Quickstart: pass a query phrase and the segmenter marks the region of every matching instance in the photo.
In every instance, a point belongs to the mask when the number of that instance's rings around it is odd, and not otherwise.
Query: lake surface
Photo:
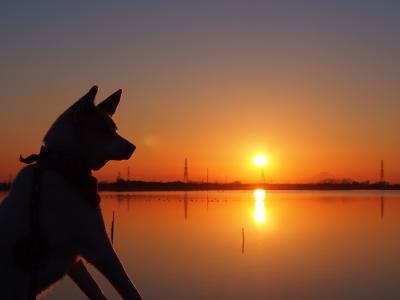
[[[274,299],[278,300],[305,299],[349,299],[400,299],[400,192],[360,191],[331,192],[265,191],[250,191],[175,192],[146,192],[102,193],[102,208],[106,225],[109,231],[113,212],[115,216],[114,247],[134,283],[141,291],[145,299]],[[64,278],[44,299],[86,299],[68,278]],[[109,299],[120,299],[113,289],[95,269],[89,268]]]

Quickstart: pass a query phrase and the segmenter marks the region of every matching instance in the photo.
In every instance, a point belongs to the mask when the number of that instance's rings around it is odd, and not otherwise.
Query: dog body
[[[124,299],[141,299],[139,294],[129,279],[111,245],[105,230],[102,214],[99,207],[93,207],[77,189],[61,174],[45,167],[41,179],[40,204],[39,213],[40,233],[45,239],[50,248],[46,253],[45,261],[36,274],[36,293],[40,294],[64,276],[80,256],[95,266],[111,283]],[[116,127],[111,119],[122,93],[118,91],[96,107],[93,102],[98,88],[94,87],[83,97],[58,118],[47,134],[44,140],[46,146],[60,153],[76,157],[83,161],[94,170],[101,168],[107,161],[127,159],[132,155],[135,147],[116,133]],[[9,196],[5,199],[0,207],[0,290],[2,299],[27,300],[29,285],[29,275],[27,271],[19,268],[15,256],[15,244],[20,238],[28,236],[30,231],[30,206],[34,166],[30,165],[21,170],[14,181]]]

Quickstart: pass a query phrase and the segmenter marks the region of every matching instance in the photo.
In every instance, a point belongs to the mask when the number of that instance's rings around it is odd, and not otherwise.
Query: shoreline
[[[200,191],[243,190],[252,190],[256,189],[275,190],[300,191],[342,191],[363,190],[370,191],[374,190],[379,191],[395,191],[400,190],[400,184],[378,183],[360,183],[356,182],[350,183],[317,183],[295,184],[244,184],[236,182],[232,183],[204,183],[190,182],[186,183],[177,181],[178,182],[157,182],[135,181],[121,181],[117,182],[100,182],[98,185],[98,191],[119,191],[123,192],[132,191],[141,191],[145,192],[156,191]],[[11,186],[10,184],[0,185],[0,191],[9,191]]]
[[[111,182],[113,183],[101,182],[99,184],[99,190],[102,191],[201,191],[224,190],[251,190],[258,189],[273,190],[314,191],[333,191],[368,190],[400,190],[400,184],[378,183],[360,183],[356,182],[348,183],[318,183],[296,184],[244,184],[236,182],[230,183],[204,183],[190,182],[186,183],[182,182],[156,182],[134,181]]]

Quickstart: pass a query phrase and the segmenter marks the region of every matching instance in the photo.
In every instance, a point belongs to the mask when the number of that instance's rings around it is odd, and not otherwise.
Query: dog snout
[[[128,141],[126,147],[127,149],[128,157],[132,157],[131,156],[135,150],[136,148],[136,146],[129,142]]]

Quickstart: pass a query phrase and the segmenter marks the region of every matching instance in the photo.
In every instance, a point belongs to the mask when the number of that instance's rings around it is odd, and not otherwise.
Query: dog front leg
[[[77,261],[70,269],[68,273],[69,276],[89,299],[96,300],[108,300],[103,294],[101,290],[90,274],[81,260]]]
[[[110,282],[122,297],[126,300],[138,300],[142,299],[141,295],[133,284],[130,280],[123,267],[110,243],[108,242],[106,247],[102,249],[93,249],[93,251],[89,251],[86,253],[82,253],[84,258],[95,266]]]

